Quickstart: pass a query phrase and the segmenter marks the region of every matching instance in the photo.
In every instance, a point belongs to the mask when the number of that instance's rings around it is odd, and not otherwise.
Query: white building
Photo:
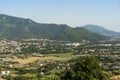
[[[9,75],[10,73],[10,71],[1,71],[1,75]]]

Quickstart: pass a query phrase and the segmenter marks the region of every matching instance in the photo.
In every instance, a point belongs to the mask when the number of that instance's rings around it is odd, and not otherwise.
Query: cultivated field
[[[110,79],[113,80],[120,80],[120,75],[115,75],[117,76],[114,76]]]
[[[22,59],[23,58],[18,58],[12,59],[13,62],[17,62],[21,64],[27,64],[38,60],[42,62],[45,61],[51,62],[52,61],[66,61],[72,58],[75,58],[79,56],[74,55],[71,53],[67,53],[65,54],[47,54],[43,57],[30,57]]]

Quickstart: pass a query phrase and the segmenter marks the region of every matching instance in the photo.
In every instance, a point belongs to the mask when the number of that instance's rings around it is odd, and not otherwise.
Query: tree
[[[64,76],[64,80],[108,80],[106,79],[110,80],[107,78],[106,77],[108,76],[105,76],[102,70],[99,65],[98,61],[93,57],[89,56],[85,57],[81,57],[76,60],[77,61],[74,65],[72,70],[72,74],[71,72],[66,72]],[[68,77],[65,76],[68,75]],[[73,75],[74,73],[74,77]]]

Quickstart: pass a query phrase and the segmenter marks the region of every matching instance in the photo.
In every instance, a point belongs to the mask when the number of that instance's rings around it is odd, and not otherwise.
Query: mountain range
[[[117,32],[106,29],[104,27],[97,25],[86,25],[82,27],[92,32],[102,35],[110,37],[120,37],[120,32]]]
[[[96,41],[105,39],[105,36],[100,35],[89,31],[84,28],[80,27],[72,28],[70,26],[62,24],[52,24],[38,23],[30,19],[28,19],[16,17],[11,16],[3,14],[0,14],[0,38],[13,39],[17,39],[34,38],[44,38],[56,40],[61,40],[70,41],[79,42],[83,40]]]

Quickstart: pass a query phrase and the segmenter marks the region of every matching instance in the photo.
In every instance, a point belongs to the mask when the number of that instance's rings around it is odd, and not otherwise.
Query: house
[[[9,75],[10,73],[10,71],[1,71],[1,75]]]
[[[9,68],[12,68],[14,66],[11,64],[9,64]]]
[[[0,58],[0,60],[6,61],[5,60],[7,59],[3,58]]]

